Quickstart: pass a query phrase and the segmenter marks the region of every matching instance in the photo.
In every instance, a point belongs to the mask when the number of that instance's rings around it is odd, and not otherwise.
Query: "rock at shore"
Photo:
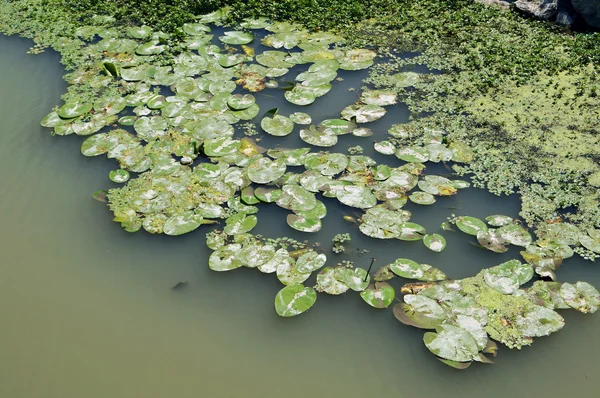
[[[539,19],[546,20],[551,20],[558,12],[558,6],[559,0],[519,0],[515,2],[515,7],[523,12],[530,14]]]

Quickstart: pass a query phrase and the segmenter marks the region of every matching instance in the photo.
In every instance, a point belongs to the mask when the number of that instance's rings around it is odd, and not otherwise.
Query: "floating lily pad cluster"
[[[374,142],[376,152],[394,156],[395,167],[382,164],[356,150],[349,155],[330,151],[344,135],[369,138],[375,132],[365,124],[381,119],[398,100],[397,90],[363,89],[357,102],[341,110],[339,117],[318,121],[302,110],[284,116],[275,108],[262,113],[254,93],[278,87],[285,90],[284,99],[299,107],[310,105],[329,92],[340,71],[355,71],[373,66],[377,53],[373,50],[344,47],[343,38],[327,32],[311,32],[291,23],[273,23],[264,18],[243,21],[237,30],[226,30],[216,38],[212,32],[226,14],[219,10],[182,26],[181,35],[173,36],[147,26],[111,28],[111,19],[95,18],[99,26],[81,26],[75,37],[55,45],[74,56],[76,68],[65,77],[70,84],[63,103],[41,121],[56,134],[87,136],[80,148],[84,156],[106,155],[120,166],[109,174],[110,181],[123,186],[93,193],[96,200],[107,201],[116,221],[129,233],[142,229],[153,234],[180,235],[194,231],[202,225],[224,221],[222,231],[212,230],[205,241],[212,251],[207,265],[218,273],[244,267],[275,275],[284,286],[275,297],[275,310],[283,318],[302,314],[313,306],[319,293],[338,295],[354,291],[371,307],[382,309],[391,306],[398,295],[390,280],[397,277],[422,281],[402,286],[403,302],[394,306],[394,313],[402,322],[426,329],[425,345],[448,365],[463,369],[473,361],[490,362],[484,354],[495,354],[495,340],[516,348],[560,329],[564,322],[554,309],[574,308],[585,313],[595,312],[600,304],[598,290],[583,281],[575,284],[537,281],[528,290],[520,287],[536,274],[553,279],[563,259],[578,254],[600,253],[600,230],[581,231],[573,225],[559,222],[538,227],[536,242],[525,228],[509,217],[495,214],[484,221],[466,215],[451,219],[459,230],[475,237],[481,246],[494,252],[504,253],[509,245],[521,246],[526,265],[515,259],[481,272],[478,276],[452,282],[440,269],[402,257],[372,273],[348,263],[328,267],[326,253],[286,238],[268,239],[250,233],[257,224],[259,207],[271,203],[289,211],[286,220],[289,227],[302,232],[318,232],[327,213],[326,200],[333,200],[362,212],[356,221],[360,232],[372,238],[420,241],[433,252],[441,252],[447,246],[445,237],[411,221],[411,213],[403,208],[407,202],[428,206],[469,186],[469,182],[423,173],[427,162],[470,162],[474,153],[462,142],[448,142],[445,132],[431,129],[415,130],[400,124],[390,127],[387,139]],[[254,138],[236,138],[236,128],[254,122],[266,134],[279,138],[297,133],[306,148],[263,148]],[[399,90],[415,86],[422,76],[411,71],[389,76],[390,85]],[[306,69],[285,86],[278,81],[297,66]],[[259,52],[256,28],[268,31],[260,43],[273,49]],[[311,275],[315,284],[308,286]]]
[[[480,272],[476,277],[408,286],[402,302],[395,305],[394,314],[402,323],[423,329],[430,329],[436,332],[426,332],[423,339],[427,348],[446,364],[461,369],[467,367],[473,361],[488,363],[492,361],[484,354],[495,356],[497,347],[494,341],[500,342],[511,348],[519,348],[531,344],[534,338],[548,335],[561,329],[564,325],[564,320],[554,309],[572,308],[584,313],[595,312],[600,304],[600,293],[585,281],[574,284],[542,281],[536,281],[531,288],[524,289],[520,287],[532,278],[534,273],[532,267],[517,260],[512,260]]]

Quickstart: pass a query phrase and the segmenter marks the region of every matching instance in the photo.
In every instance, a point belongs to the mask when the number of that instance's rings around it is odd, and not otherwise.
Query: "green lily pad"
[[[273,203],[281,196],[282,192],[281,190],[276,188],[259,187],[254,190],[255,196],[261,201],[267,203]]]
[[[446,242],[445,238],[441,235],[437,234],[433,233],[435,234],[428,234],[423,237],[423,241],[426,247],[435,252],[441,252],[446,246]]]
[[[404,278],[425,281],[438,281],[447,279],[447,276],[439,270],[427,264],[420,264],[412,260],[404,258],[399,258],[390,264],[390,270],[397,275]]]
[[[338,137],[334,133],[325,131],[318,131],[313,125],[308,129],[301,129],[299,133],[301,139],[307,143],[314,146],[323,147],[330,147],[335,145],[338,141]]]
[[[129,172],[123,169],[118,169],[110,172],[109,175],[110,180],[116,183],[124,183],[129,180],[130,175]]]
[[[284,96],[287,101],[295,105],[304,106],[308,105],[313,103],[317,97],[314,92],[306,89],[300,88],[300,86],[297,86],[293,89],[285,92]]]
[[[597,311],[600,305],[600,294],[596,288],[586,282],[577,282],[575,285],[568,283],[563,284],[560,289],[560,295],[569,306],[583,313],[593,313]]]
[[[488,224],[492,226],[499,227],[504,226],[509,224],[514,220],[511,217],[503,215],[491,215],[485,218]]]
[[[394,306],[394,315],[402,323],[424,329],[436,329],[447,317],[446,313],[437,301],[431,298],[421,295],[408,294],[403,297],[404,303],[400,303]]]
[[[163,45],[159,45],[159,41],[155,40],[156,41],[151,41],[146,43],[139,46],[135,49],[135,54],[145,56],[150,55],[154,55],[162,53],[166,48],[167,47]]]
[[[326,267],[317,274],[317,282],[315,286],[315,290],[319,292],[324,292],[328,294],[334,295],[338,295],[346,292],[350,288],[345,284],[334,277],[335,271],[332,267]]]
[[[290,261],[284,261],[280,262],[277,266],[276,274],[279,281],[285,285],[290,285],[298,283],[302,283],[309,278],[311,274],[310,272],[304,273],[300,272],[297,268],[290,257]]]
[[[130,36],[136,39],[145,39],[149,37],[153,32],[153,30],[150,26],[143,25],[138,27],[135,26],[128,29],[127,32]]]
[[[418,82],[419,78],[419,74],[414,72],[401,72],[403,73],[398,73],[389,77],[390,82],[398,87],[404,88],[414,86]]]
[[[214,271],[227,271],[239,268],[244,264],[238,259],[238,254],[242,248],[242,245],[237,243],[233,243],[221,247],[212,253],[209,258],[208,264],[210,269]]]
[[[386,109],[378,105],[352,105],[343,109],[341,113],[342,117],[347,120],[354,120],[358,123],[365,123],[372,122],[381,118],[386,114]]]
[[[58,112],[58,115],[63,119],[72,119],[83,115],[90,112],[92,108],[92,103],[84,103],[76,101],[74,102],[68,102],[63,105]]]
[[[378,152],[385,155],[392,155],[396,153],[397,149],[395,145],[392,142],[385,140],[383,141],[374,143],[374,149]]]
[[[354,291],[360,292],[366,289],[370,282],[370,277],[364,269],[360,268],[336,267],[334,273],[334,277]]]
[[[254,104],[256,100],[254,96],[250,94],[234,94],[228,98],[227,103],[230,108],[234,110],[243,110],[248,108]]]
[[[534,276],[534,271],[530,264],[523,264],[517,260],[511,260],[497,266],[484,270],[483,273],[485,282],[493,289],[503,294],[512,294],[516,292],[521,285],[529,281]]]
[[[325,254],[317,252],[313,250],[309,250],[301,255],[296,262],[296,267],[298,270],[298,272],[305,273],[310,273],[319,269],[325,265],[327,259]]]
[[[286,219],[288,225],[293,228],[299,231],[304,232],[318,232],[321,228],[322,224],[320,218],[309,218],[302,216],[294,214],[289,214]]]
[[[263,245],[258,242],[249,241],[251,242],[244,243],[242,250],[240,252],[238,257],[244,266],[250,268],[256,268],[264,265],[270,261],[273,260],[276,254],[276,250],[274,246],[270,245]]]
[[[317,296],[316,292],[313,288],[305,287],[302,284],[298,283],[296,284],[292,284],[285,287],[278,292],[275,299],[275,308],[278,315],[284,317],[290,317],[298,315],[305,312],[313,306],[316,300]]]
[[[509,250],[505,245],[507,242],[502,238],[501,234],[497,232],[497,230],[490,229],[486,231],[482,230],[478,231],[477,235],[477,239],[480,244],[487,249],[494,252],[499,253],[503,253]]]
[[[528,337],[539,337],[546,336],[561,329],[564,325],[564,319],[556,312],[551,309],[544,307],[535,305],[525,309],[523,314],[518,314],[516,321],[516,326],[522,335]]]
[[[387,90],[366,90],[361,93],[360,101],[365,104],[370,105],[386,106],[396,104],[397,102],[397,96],[396,92]]]
[[[525,247],[530,245],[533,241],[532,237],[528,231],[523,227],[515,223],[503,226],[497,229],[497,231],[507,243],[509,243],[513,245]]]
[[[294,112],[296,113],[292,113],[289,117],[292,122],[297,124],[304,125],[309,125],[313,121],[312,120],[311,116],[303,112]]]
[[[375,284],[371,284],[364,290],[360,292],[360,296],[366,303],[375,308],[381,309],[386,308],[392,303],[395,297],[395,292],[392,286],[385,282],[376,282]]]
[[[425,162],[429,160],[429,153],[426,149],[421,147],[414,146],[412,147],[403,147],[398,149],[395,154],[397,158],[406,162],[413,162],[420,163]]]
[[[257,222],[257,217],[253,215],[238,214],[228,218],[226,221],[226,225],[224,229],[225,232],[230,235],[237,235],[245,233],[250,231],[256,226]]]
[[[479,231],[487,231],[488,229],[487,225],[484,222],[477,218],[468,216],[459,216],[456,221],[456,225],[461,231],[470,235],[477,236]]]
[[[340,173],[345,170],[349,162],[347,155],[336,153],[315,153],[313,154],[308,154],[305,158],[304,165],[307,170],[314,170],[325,176],[333,176]]]
[[[248,44],[253,41],[254,37],[252,33],[248,32],[238,31],[228,31],[224,33],[224,36],[220,36],[218,39],[224,43],[232,45],[237,45]]]
[[[276,202],[280,207],[295,211],[308,211],[312,209],[318,204],[314,194],[299,186],[287,184],[282,187],[282,193],[280,197]]]
[[[377,204],[377,199],[369,187],[350,185],[349,186],[345,186],[343,190],[336,191],[336,198],[342,203],[348,206],[364,209],[371,208]]]
[[[414,203],[422,205],[430,205],[436,202],[436,200],[434,196],[430,193],[419,191],[415,191],[410,194],[408,198]]]
[[[398,234],[397,238],[401,240],[410,241],[414,241],[421,240],[426,233],[425,228],[418,224],[411,222],[406,222],[398,225]]]
[[[287,62],[286,59],[288,55],[282,51],[264,51],[264,52],[256,56],[256,61],[261,65],[271,68],[290,68],[294,66],[294,64]]]
[[[590,229],[587,235],[581,234],[579,238],[579,243],[587,249],[600,254],[600,230],[594,229]]]
[[[478,354],[479,350],[476,342],[473,336],[466,330],[457,326],[446,324],[441,324],[436,329],[437,333],[431,332],[425,333],[423,340],[426,347],[434,354],[444,359],[460,362],[467,362],[473,360]]]
[[[283,159],[271,160],[265,157],[262,157],[249,164],[247,168],[248,178],[253,182],[260,184],[266,184],[276,180],[283,176],[286,170],[286,165]]]
[[[261,121],[261,128],[266,132],[271,135],[278,136],[284,136],[288,135],[293,131],[294,125],[290,118],[280,115],[276,115],[272,117],[264,117]]]
[[[418,182],[419,188],[423,191],[429,193],[433,195],[442,196],[450,196],[456,194],[457,190],[453,185],[450,180],[440,176],[432,175],[428,175]]]
[[[167,235],[175,236],[180,235],[191,232],[196,229],[201,225],[203,220],[202,216],[197,215],[193,211],[189,210],[172,216],[167,219],[163,228],[163,232]]]

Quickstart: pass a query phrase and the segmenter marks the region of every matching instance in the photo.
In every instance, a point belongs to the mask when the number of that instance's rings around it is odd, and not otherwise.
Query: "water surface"
[[[475,365],[461,373],[438,362],[421,343],[423,332],[397,323],[390,310],[377,311],[365,305],[356,293],[337,297],[321,295],[311,311],[294,319],[277,318],[272,300],[281,286],[275,277],[244,269],[222,274],[209,271],[203,229],[181,237],[152,236],[144,232],[129,235],[113,222],[107,208],[90,198],[93,191],[112,186],[106,175],[117,163],[105,158],[86,158],[78,152],[82,137],[53,137],[39,123],[66,90],[58,55],[50,51],[36,57],[24,54],[32,42],[23,39],[0,36],[0,225],[0,398],[120,398],[209,397],[213,398],[338,397],[392,396],[397,397],[555,397],[560,396],[597,397],[600,385],[597,376],[599,315],[585,316],[574,311],[561,311],[566,320],[565,329],[518,352],[501,347],[495,366]],[[292,234],[282,217],[286,212],[274,206],[260,208],[258,232],[271,236],[289,235],[329,243],[334,234],[348,228],[353,238],[351,249],[368,248],[369,254],[344,256],[366,266],[374,255],[379,266],[396,257],[408,257],[437,266],[452,277],[463,278],[509,258],[516,250],[501,257],[472,247],[463,234],[444,233],[449,243],[443,255],[429,252],[418,242],[376,241],[366,238],[340,218],[350,210],[328,202],[329,212],[323,231],[316,235]],[[499,212],[515,216],[519,205],[515,198],[497,197],[472,188],[428,207],[409,206],[415,221],[433,231],[452,212],[480,217]],[[586,280],[600,287],[600,274],[597,264],[570,259],[557,274],[564,281]],[[316,103],[321,118],[336,117],[342,107],[355,101],[357,94],[347,90],[353,82],[343,81],[338,94],[330,93],[334,109]],[[407,117],[401,105],[382,120],[382,125]],[[189,282],[184,289],[172,292],[171,287],[181,281]],[[340,146],[356,145],[342,138]],[[361,144],[371,148],[371,137]]]

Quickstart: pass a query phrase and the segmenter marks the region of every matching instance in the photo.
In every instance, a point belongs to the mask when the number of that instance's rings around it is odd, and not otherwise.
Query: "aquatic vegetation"
[[[485,354],[495,355],[495,340],[515,349],[562,328],[565,320],[553,310],[571,308],[591,314],[600,306],[600,293],[589,284],[536,281],[531,288],[522,288],[535,274],[555,280],[561,262],[575,253],[594,259],[600,252],[597,181],[597,142],[589,113],[595,109],[595,68],[578,66],[569,74],[548,68],[519,80],[517,85],[497,75],[503,70],[496,62],[490,67],[496,80],[489,82],[475,73],[474,59],[462,56],[441,61],[436,49],[425,49],[410,61],[398,58],[393,50],[352,47],[379,26],[367,21],[346,38],[328,31],[310,31],[304,26],[261,18],[240,20],[217,36],[212,31],[247,9],[216,9],[217,2],[199,2],[211,14],[195,15],[176,13],[165,23],[123,24],[123,19],[80,12],[80,20],[56,11],[43,16],[49,4],[34,2],[32,9],[18,1],[0,5],[0,30],[7,33],[36,34],[35,54],[48,45],[60,51],[70,72],[64,77],[70,85],[61,105],[50,112],[41,123],[56,135],[87,135],[81,146],[82,155],[115,158],[120,168],[109,173],[109,179],[123,186],[93,193],[96,200],[105,201],[125,231],[172,235],[188,234],[204,224],[223,224],[206,235],[206,245],[213,251],[207,261],[209,268],[220,273],[244,267],[275,275],[284,286],[275,296],[275,311],[282,317],[298,316],[314,306],[318,293],[334,295],[358,293],[367,305],[381,310],[391,306],[398,295],[393,278],[418,280],[399,289],[404,296],[393,312],[402,323],[436,331],[424,333],[424,345],[447,365],[462,369],[474,361],[490,363]],[[269,202],[289,211],[286,224],[299,232],[319,232],[329,204],[334,200],[357,211],[356,218],[347,216],[368,238],[421,241],[431,251],[440,252],[447,246],[445,238],[412,221],[405,204],[433,205],[439,198],[455,195],[471,183],[424,172],[428,163],[452,162],[456,172],[472,174],[474,183],[501,194],[520,188],[523,201],[522,219],[535,227],[536,240],[520,220],[496,214],[482,220],[466,215],[451,218],[441,229],[451,231],[450,223],[491,251],[503,253],[509,244],[524,248],[521,254],[526,263],[513,259],[462,280],[450,280],[440,269],[402,257],[374,272],[357,267],[347,262],[331,267],[317,244],[312,247],[289,238],[268,238],[250,233],[259,223],[258,210]],[[256,96],[280,86],[288,103],[305,108],[327,94],[341,78],[340,72],[371,69],[372,73],[356,102],[344,108],[333,118],[315,122],[307,111],[281,115],[277,107],[262,113]],[[391,156],[396,168],[363,155],[361,146],[350,147],[346,155],[333,148],[344,136],[369,137],[376,133],[363,125],[382,119],[399,100],[407,103],[414,115],[432,114],[404,125],[394,124],[373,146],[378,153]],[[295,132],[308,148],[262,148],[259,139],[291,136]],[[420,63],[454,73],[425,74],[402,70],[406,66]],[[581,108],[581,114],[568,122],[544,105],[549,98],[566,114]],[[338,234],[334,238],[333,252],[342,252],[350,234]],[[578,212],[557,221],[557,209],[577,205]],[[372,40],[398,40],[400,29]],[[552,52],[548,59],[568,65],[561,53]],[[293,82],[284,80],[292,68],[301,69]],[[517,70],[532,72],[522,59]],[[363,16],[367,9],[349,1]],[[178,1],[166,8],[182,11]],[[376,62],[382,53],[388,60]]]

